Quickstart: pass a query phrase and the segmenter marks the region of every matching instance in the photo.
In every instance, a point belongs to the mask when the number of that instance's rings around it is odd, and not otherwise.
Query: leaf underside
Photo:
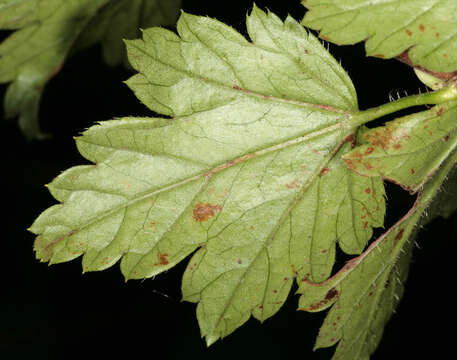
[[[197,315],[202,334],[210,344],[234,331],[252,316],[262,321],[273,315],[283,304],[295,278],[321,282],[329,277],[334,262],[336,243],[347,253],[356,254],[362,252],[371,236],[373,227],[382,226],[385,209],[383,184],[380,177],[364,177],[348,170],[340,156],[351,150],[354,130],[349,121],[357,109],[356,93],[348,76],[315,37],[289,16],[284,22],[271,13],[265,13],[255,7],[247,19],[248,41],[233,29],[213,19],[182,14],[177,25],[178,34],[158,27],[144,30],[142,40],[127,41],[130,64],[140,72],[127,81],[140,100],[153,111],[173,118],[128,118],[104,122],[87,130],[76,142],[82,155],[97,165],[71,167],[48,186],[54,197],[62,203],[49,208],[35,221],[30,230],[38,235],[35,244],[37,258],[52,263],[68,261],[82,255],[83,271],[104,270],[119,261],[125,279],[139,279],[153,276],[170,268],[195,251],[182,278],[183,299],[198,302]]]
[[[309,9],[301,23],[306,26],[320,31],[320,37],[328,41],[338,44],[354,44],[361,41],[366,41],[366,49],[367,55],[383,58],[393,58],[407,51],[409,58],[413,65],[436,72],[453,72],[457,70],[457,6],[456,0],[425,0],[417,1],[391,0],[387,1],[383,0],[302,0],[303,5]]]
[[[0,0],[0,29],[16,30],[0,44],[0,83],[11,82],[4,99],[5,116],[9,118],[18,117],[20,128],[28,138],[43,138],[47,136],[40,130],[38,122],[39,104],[44,87],[49,80],[60,71],[66,59],[72,51],[102,40],[105,59],[112,65],[120,62],[124,53],[122,38],[138,34],[138,22],[126,21],[124,17],[138,15],[134,19],[141,19],[138,12],[148,17],[141,26],[171,24],[172,12],[176,15],[179,5],[177,0],[144,0],[140,1],[92,0]]]
[[[451,209],[432,205],[433,213],[424,218],[425,211],[435,197],[457,160],[457,151],[453,151],[437,171],[432,179],[426,183],[412,209],[383,235],[371,244],[364,253],[348,262],[338,273],[323,283],[314,284],[304,280],[300,285],[298,293],[304,294],[300,297],[299,309],[309,311],[319,311],[331,307],[321,328],[314,348],[328,347],[338,343],[336,350],[332,360],[367,360],[377,347],[381,339],[384,327],[401,299],[404,289],[403,285],[407,277],[413,242],[419,224],[424,224],[437,216],[448,216]],[[452,181],[447,184],[455,184],[455,172]],[[454,202],[452,210],[456,210]]]
[[[402,117],[389,122],[384,126],[374,128],[364,133],[364,144],[345,154],[343,158],[349,168],[364,176],[381,176],[400,185],[411,192],[417,192],[433,175],[457,145],[456,121],[457,117],[457,101],[452,101],[434,107],[429,110]]]

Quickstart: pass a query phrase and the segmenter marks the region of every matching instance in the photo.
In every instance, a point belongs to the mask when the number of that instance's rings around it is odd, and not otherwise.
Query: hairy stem
[[[440,90],[424,94],[415,95],[402,98],[377,107],[362,111],[354,115],[350,122],[355,126],[359,126],[368,122],[398,111],[407,108],[420,105],[428,105],[441,104],[453,100],[457,100],[457,89],[456,85],[452,84],[451,85]]]

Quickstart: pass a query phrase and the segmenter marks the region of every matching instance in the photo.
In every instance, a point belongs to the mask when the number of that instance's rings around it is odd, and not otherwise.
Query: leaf
[[[77,48],[84,48],[99,42],[102,43],[103,58],[107,64],[114,66],[124,62],[127,67],[128,65],[123,39],[133,39],[139,37],[141,28],[147,28],[152,26],[167,25],[174,25],[181,5],[181,0],[121,0],[117,1],[112,1],[101,9],[101,10],[90,22],[78,39]]]
[[[139,31],[138,26],[144,26],[169,24],[177,13],[180,0],[144,0],[140,1],[78,0],[0,0],[0,29],[17,30],[0,44],[0,83],[12,82],[7,91],[4,100],[5,114],[7,118],[19,117],[19,126],[28,138],[43,138],[47,136],[39,128],[38,119],[40,99],[45,85],[62,67],[64,62],[71,52],[92,44],[97,41],[103,41],[104,57],[111,64],[120,63],[124,55],[122,38],[136,36]]]
[[[446,85],[446,82],[439,78],[434,76],[428,72],[422,71],[418,68],[414,68],[415,73],[419,80],[433,90],[438,90],[442,88]]]
[[[88,0],[72,1],[50,0],[43,1],[33,0],[1,0],[0,5],[0,29],[6,29],[17,30],[0,44],[0,83],[13,82],[8,88],[4,100],[5,113],[6,117],[19,117],[19,126],[28,138],[42,138],[47,136],[39,130],[38,119],[39,103],[43,89],[46,83],[53,75],[59,71],[72,45],[88,21],[107,0]]]
[[[380,176],[399,184],[412,192],[416,192],[435,172],[457,145],[456,119],[457,115],[457,101],[451,101],[434,107],[429,110],[402,117],[388,123],[384,126],[371,129],[364,134],[365,144],[356,148],[343,156],[348,167],[365,176]]]
[[[348,262],[339,272],[326,281],[319,284],[311,283],[306,280],[301,283],[298,292],[303,294],[300,300],[299,309],[309,311],[320,311],[332,306],[325,319],[316,341],[315,348],[328,347],[338,343],[333,360],[366,360],[374,352],[380,341],[384,327],[400,300],[404,289],[403,284],[407,277],[413,238],[420,220],[425,210],[437,193],[444,180],[457,160],[457,152],[454,151],[449,158],[445,160],[440,168],[434,176],[425,186],[412,209],[383,235],[370,245],[364,253]]]
[[[439,72],[451,72],[457,70],[457,2],[453,0],[431,0],[415,1],[393,0],[388,1],[382,0],[302,0],[303,5],[309,9],[302,22],[306,26],[320,31],[320,37],[328,41],[338,44],[354,44],[361,41],[366,41],[366,47],[367,55],[383,58],[393,58],[407,50],[410,58],[415,66],[421,66],[426,69]]]
[[[339,155],[348,151],[355,126],[350,122],[357,106],[354,88],[347,75],[316,38],[289,16],[284,23],[272,13],[265,13],[255,7],[247,18],[247,28],[252,44],[231,28],[213,19],[182,14],[177,24],[178,35],[161,27],[143,31],[143,40],[127,41],[128,54],[133,67],[140,72],[126,82],[151,110],[174,118],[128,118],[105,122],[86,131],[76,142],[82,155],[97,165],[70,168],[48,186],[54,197],[61,202],[42,213],[29,230],[38,234],[35,244],[37,258],[52,263],[68,261],[82,255],[83,271],[104,270],[121,259],[120,268],[127,280],[151,277],[172,267],[197,249],[188,266],[183,279],[183,299],[198,302],[197,315],[202,333],[209,344],[229,334],[252,316],[264,321],[282,306],[298,273],[323,281],[330,274],[334,258],[336,240],[347,252],[360,252],[370,237],[372,226],[381,226],[384,213],[384,191],[380,180],[362,177],[347,170]]]

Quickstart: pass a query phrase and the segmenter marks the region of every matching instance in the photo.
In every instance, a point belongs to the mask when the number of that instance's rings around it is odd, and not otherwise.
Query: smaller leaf
[[[378,345],[385,325],[398,303],[403,293],[403,282],[406,281],[411,253],[411,239],[414,235],[417,225],[425,210],[437,193],[453,166],[457,158],[457,152],[455,151],[445,161],[432,179],[425,186],[413,208],[401,219],[383,235],[370,245],[364,253],[348,262],[338,273],[323,283],[311,283],[305,279],[300,284],[298,293],[302,294],[299,304],[299,309],[312,312],[323,310],[333,305],[322,325],[314,348],[329,347],[339,342],[332,360],[366,360]]]
[[[456,121],[457,117],[457,102],[453,101],[434,107],[429,110],[402,117],[388,123],[384,126],[369,130],[363,136],[366,143],[356,148],[342,157],[349,168],[364,176],[380,176],[397,183],[412,192],[416,192],[432,175],[457,145]]]
[[[47,81],[59,71],[74,41],[90,19],[107,0],[64,1],[60,0],[31,1],[21,0],[3,0],[0,4],[0,29],[18,29],[0,44],[0,83],[12,82],[7,91],[4,101],[5,113],[6,117],[19,117],[19,125],[28,138],[42,138],[47,136],[39,130],[38,119],[39,103],[43,89]]]
[[[302,4],[309,9],[302,22],[306,26],[319,31],[322,39],[338,44],[354,44],[361,41],[366,41],[366,49],[367,55],[382,58],[393,58],[406,51],[411,59],[414,66],[419,65],[426,69],[439,72],[451,72],[457,70],[457,40],[455,30],[457,26],[457,2],[453,0],[422,0],[416,1],[394,0],[303,0]]]

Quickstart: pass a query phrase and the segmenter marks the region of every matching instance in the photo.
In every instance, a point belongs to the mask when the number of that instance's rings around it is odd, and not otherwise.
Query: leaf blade
[[[457,68],[457,58],[454,54],[457,44],[455,40],[457,20],[457,5],[453,0],[411,2],[396,0],[387,2],[380,0],[367,2],[363,0],[334,0],[330,1],[314,0],[306,0],[301,3],[309,9],[302,22],[306,26],[321,31],[321,36],[326,40],[340,44],[352,44],[366,40],[366,50],[368,55],[383,58],[392,58],[407,50],[413,65],[437,72],[454,72]]]
[[[362,231],[363,223],[359,218],[347,234],[360,232],[363,239],[353,244],[348,234],[347,249],[360,252],[371,234],[371,227],[381,225],[384,214],[383,183],[349,173],[339,156],[350,149],[348,141],[354,130],[350,120],[357,105],[353,88],[338,63],[330,59],[320,42],[290,18],[280,25],[276,16],[254,9],[250,16],[257,20],[249,26],[258,38],[270,24],[292,43],[297,45],[295,54],[281,53],[275,48],[248,42],[232,29],[214,20],[183,14],[178,24],[179,36],[165,29],[147,29],[142,40],[127,41],[130,60],[139,73],[127,82],[139,98],[152,110],[175,118],[129,118],[105,122],[86,131],[77,141],[81,154],[97,165],[69,169],[54,180],[49,187],[53,195],[63,203],[43,213],[30,229],[39,235],[35,244],[38,258],[52,263],[64,261],[83,255],[83,271],[103,270],[121,259],[121,270],[127,280],[150,277],[173,266],[198,248],[186,271],[183,282],[183,295],[186,300],[199,302],[197,314],[202,332],[209,344],[229,334],[253,315],[262,321],[275,313],[283,303],[297,274],[306,270],[303,264],[306,253],[317,253],[303,245],[302,223],[306,217],[309,201],[316,202],[318,198],[305,196],[327,166],[333,169],[324,171],[327,182],[336,176],[354,179],[379,190],[375,207],[367,201],[366,207],[378,212]],[[330,87],[321,101],[307,87],[321,94],[325,93],[327,72],[333,69],[338,83]],[[326,256],[325,268],[314,271],[320,279],[330,274],[334,258]],[[296,71],[296,80],[289,86],[276,75]],[[341,232],[327,235],[326,247],[333,249]],[[246,59],[249,71],[241,70],[236,61]],[[306,237],[320,236],[308,228]],[[292,227],[297,232],[292,242],[290,232]],[[313,70],[321,64],[326,73]],[[331,215],[336,227],[338,213]],[[336,85],[343,95],[335,96]],[[249,301],[240,301],[248,293]],[[296,33],[306,36],[299,40]],[[200,261],[201,267],[192,266]]]

